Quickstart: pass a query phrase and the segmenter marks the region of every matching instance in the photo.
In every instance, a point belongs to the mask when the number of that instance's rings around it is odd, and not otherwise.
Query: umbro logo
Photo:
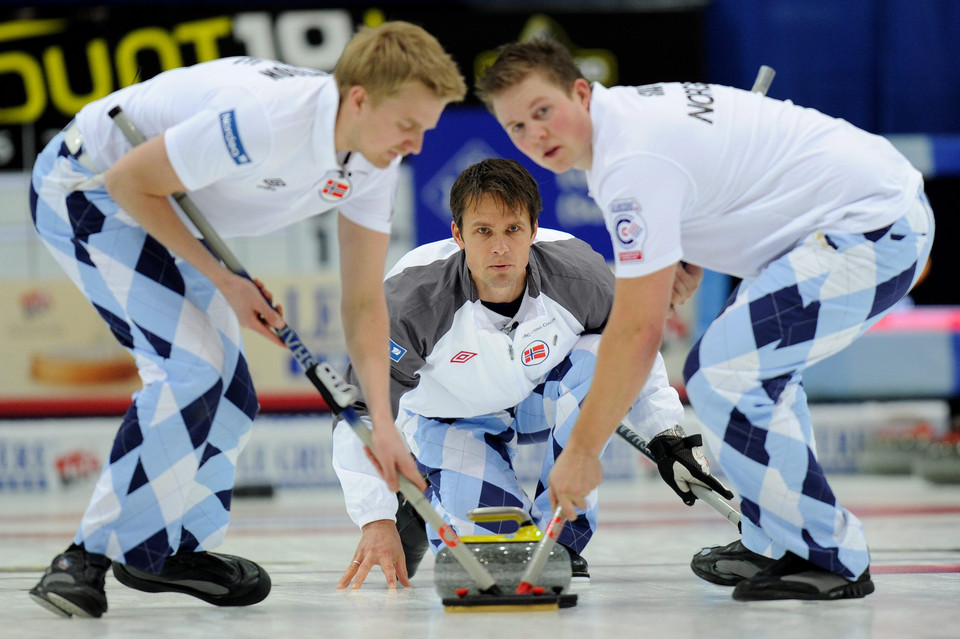
[[[454,363],[464,363],[468,361],[477,355],[477,353],[466,351],[461,351],[454,355],[449,362]]]
[[[257,188],[273,191],[278,188],[286,186],[286,183],[282,179],[278,178],[265,178],[261,184],[257,184]]]

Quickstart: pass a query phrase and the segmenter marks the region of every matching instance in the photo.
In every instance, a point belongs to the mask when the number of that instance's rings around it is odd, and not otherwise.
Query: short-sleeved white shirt
[[[352,188],[340,201],[326,201],[319,193],[328,179],[340,177],[342,168],[334,147],[334,129],[340,95],[333,76],[322,72],[254,58],[233,57],[168,71],[143,83],[128,87],[84,107],[77,117],[85,148],[97,166],[105,169],[130,150],[130,145],[106,113],[119,104],[148,139],[162,134],[172,167],[212,226],[223,236],[259,236],[334,208],[356,224],[389,234],[399,170],[400,157],[385,169],[377,169],[359,153],[352,153],[346,166]]]
[[[885,139],[813,110],[729,87],[696,83],[668,83],[644,86],[607,88],[594,83],[589,111],[593,125],[592,168],[586,173],[590,193],[601,209],[613,243],[616,277],[640,277],[682,260],[741,278],[752,277],[811,232],[865,232],[887,226],[907,212],[922,186],[921,174]]]

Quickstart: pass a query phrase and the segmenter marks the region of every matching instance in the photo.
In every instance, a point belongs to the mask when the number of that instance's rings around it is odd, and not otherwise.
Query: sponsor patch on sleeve
[[[235,109],[219,113],[219,118],[221,130],[226,147],[230,156],[237,165],[250,163],[251,161],[244,148],[240,138],[236,123]]]
[[[615,239],[615,251],[617,255],[617,260],[621,262],[642,260],[642,248],[646,235],[646,228],[644,220],[640,214],[641,206],[634,198],[615,200],[611,203],[610,210],[613,221],[612,228]]]
[[[389,340],[390,344],[390,359],[394,362],[399,362],[400,360],[407,351],[401,347],[392,340]]]

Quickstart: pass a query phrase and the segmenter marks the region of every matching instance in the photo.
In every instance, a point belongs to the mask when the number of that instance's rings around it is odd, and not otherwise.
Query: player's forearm
[[[143,194],[126,193],[121,189],[109,191],[118,205],[143,227],[149,234],[171,252],[185,260],[219,286],[229,274],[220,263],[187,228],[174,211],[168,200],[164,197]]]
[[[161,135],[137,147],[121,158],[104,174],[105,187],[113,200],[154,238],[170,251],[190,263],[219,287],[231,275],[190,231],[175,211],[166,195],[186,190],[169,163]]]
[[[375,467],[364,452],[364,446],[346,422],[340,422],[334,430],[332,464],[342,487],[346,509],[349,516],[359,527],[377,520],[388,520],[392,523],[396,519],[397,501],[396,494],[390,490]]]
[[[636,278],[618,278],[613,306],[599,346],[593,380],[567,447],[598,455],[637,397],[649,376],[659,351],[675,274],[675,265],[671,264],[652,274]]]
[[[379,424],[393,424],[389,390],[390,368],[388,353],[389,327],[386,303],[382,295],[357,295],[345,290],[342,314],[347,350],[361,386],[368,413],[376,429]]]
[[[657,354],[653,366],[645,384],[624,420],[635,430],[648,440],[667,429],[672,428],[684,422],[684,409],[677,392],[670,384],[665,364],[661,355]]]
[[[661,333],[655,331],[629,329],[621,333],[616,327],[607,326],[599,347],[594,377],[567,446],[599,456],[605,444],[638,396],[648,377],[659,349]]]

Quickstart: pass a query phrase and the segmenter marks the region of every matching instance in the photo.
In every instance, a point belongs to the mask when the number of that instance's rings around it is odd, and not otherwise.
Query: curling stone
[[[517,521],[518,529],[512,535],[492,534],[460,537],[463,543],[485,567],[503,591],[513,593],[519,584],[522,576],[543,534],[531,520],[524,510],[514,507],[488,507],[468,510],[469,519],[476,522]],[[436,592],[444,599],[456,597],[466,588],[474,595],[479,587],[445,545],[436,555],[434,572]],[[569,591],[571,579],[571,566],[568,551],[558,543],[550,552],[536,585],[558,595]]]

